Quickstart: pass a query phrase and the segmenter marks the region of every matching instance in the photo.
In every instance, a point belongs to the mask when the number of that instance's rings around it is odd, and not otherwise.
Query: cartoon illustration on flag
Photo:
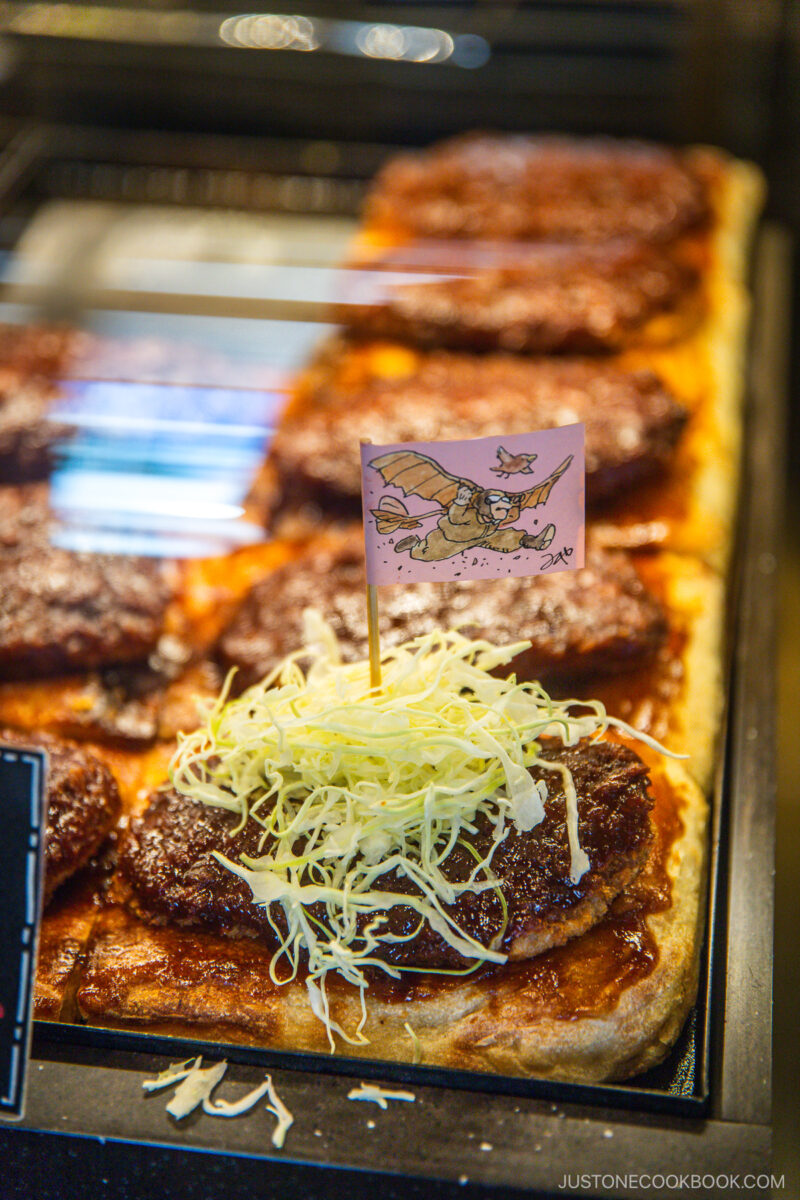
[[[583,565],[584,515],[584,426],[574,425],[528,434],[435,443],[409,443],[391,446],[362,445],[363,494],[368,580],[375,584],[531,575],[552,570],[574,569]],[[524,476],[524,487],[516,488],[505,482],[517,476]]]

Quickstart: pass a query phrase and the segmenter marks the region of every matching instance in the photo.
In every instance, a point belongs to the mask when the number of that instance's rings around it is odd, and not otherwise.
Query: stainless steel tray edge
[[[768,1125],[771,1111],[772,1031],[771,1027],[774,894],[776,756],[777,561],[784,492],[790,297],[791,239],[781,228],[767,224],[759,237],[754,282],[754,321],[749,376],[744,482],[739,563],[737,633],[734,647],[728,775],[731,801],[729,814],[724,1019],[716,1110],[726,1120]]]

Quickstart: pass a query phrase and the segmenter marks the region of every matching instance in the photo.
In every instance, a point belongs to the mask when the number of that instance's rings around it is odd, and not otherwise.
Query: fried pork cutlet
[[[345,292],[336,316],[359,337],[392,337],[425,347],[438,346],[479,351],[498,349],[530,353],[611,351],[642,342],[663,342],[687,331],[700,312],[697,271],[662,248],[644,243],[618,241],[597,246],[476,247],[458,242],[437,250],[433,263],[426,263],[428,277],[415,280],[408,260],[415,248],[395,250],[372,260],[368,289],[351,295]],[[384,274],[389,270],[403,272],[401,279]],[[363,290],[364,276],[354,277]]]
[[[48,903],[56,889],[94,856],[115,824],[121,810],[121,802],[117,784],[109,768],[93,755],[81,747],[48,734],[0,730],[0,744],[13,747],[31,747],[45,750],[49,758],[46,790],[47,814],[45,853],[45,881],[44,902]]]
[[[583,742],[572,748],[546,748],[541,757],[565,764],[572,774],[578,796],[579,837],[591,867],[577,883],[570,882],[570,852],[566,829],[566,804],[560,775],[548,769],[531,768],[533,778],[545,781],[549,791],[543,822],[525,834],[513,826],[491,859],[506,904],[507,920],[497,891],[466,892],[445,908],[463,930],[487,947],[496,940],[511,959],[526,959],[575,937],[595,924],[646,863],[652,837],[647,768],[630,749],[613,744]],[[251,820],[240,833],[233,832],[240,819],[235,814],[188,799],[171,790],[155,793],[145,813],[132,822],[120,851],[120,886],[130,908],[145,920],[203,926],[226,934],[257,936],[274,945],[274,934],[264,908],[255,904],[247,884],[217,862],[211,853],[216,849],[235,862],[242,853],[256,857],[270,850],[259,843],[263,828]],[[374,954],[399,966],[458,969],[470,964],[442,936],[421,920],[416,910],[400,904],[387,908],[385,931],[409,940],[382,944]],[[463,882],[473,872],[476,860],[467,848],[458,845],[446,861],[445,875],[453,882]],[[415,883],[394,870],[376,879],[375,890],[418,895]],[[483,858],[492,846],[492,824],[480,816],[470,842]],[[275,905],[272,917],[280,929],[283,916]],[[324,922],[323,904],[311,911]]]
[[[666,637],[667,624],[663,608],[642,584],[629,558],[622,552],[590,551],[584,569],[529,577],[464,582],[422,583],[380,589],[380,633],[382,645],[390,647],[437,628],[458,627],[468,636],[489,638],[498,645],[528,638],[532,645],[511,663],[519,679],[578,679],[599,672],[618,672],[637,667],[652,658]],[[366,657],[368,648],[363,549],[357,535],[311,546],[306,552],[254,586],[222,634],[216,651],[223,668],[238,667],[235,689],[242,689],[265,676],[282,658],[303,643],[302,612],[309,604],[319,608],[337,635],[344,662]]]
[[[46,485],[28,485],[0,488],[0,679],[22,679],[145,659],[155,647],[161,634],[169,592],[159,564],[151,559],[72,552],[52,544],[53,522],[48,508]]]
[[[396,379],[366,378],[353,387],[333,369],[321,382],[308,405],[286,418],[272,444],[271,458],[277,477],[276,510],[316,509],[325,514],[360,513],[361,503],[360,439],[368,438],[377,445],[525,433],[583,421],[586,432],[586,485],[588,502],[595,505],[656,476],[669,460],[687,420],[687,410],[673,398],[655,374],[646,370],[626,371],[612,365],[576,360],[526,360],[504,355],[478,357],[440,352],[423,355],[413,373]],[[535,474],[520,477],[529,487],[537,478]]]
[[[422,151],[394,156],[379,173],[368,197],[365,216],[369,226],[417,237],[442,238],[538,239],[596,241],[626,234],[649,240],[671,240],[704,222],[710,211],[705,186],[690,156],[664,147],[633,141],[476,133],[453,138]]]
[[[83,336],[72,329],[31,325],[0,325],[0,484],[44,478],[51,470],[57,445],[72,435],[75,429],[49,417],[56,393],[56,382],[64,373],[68,364]]]
[[[4,390],[9,382],[53,380],[60,377],[65,373],[70,362],[85,340],[85,335],[74,328],[31,324],[27,325],[0,324],[0,391]]]
[[[51,386],[37,381],[0,385],[0,482],[16,482],[44,478],[50,473],[58,446],[70,437],[75,430],[51,418],[50,414],[54,393]]]

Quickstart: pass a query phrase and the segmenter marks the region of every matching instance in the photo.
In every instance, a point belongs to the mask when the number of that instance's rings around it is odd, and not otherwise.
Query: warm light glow
[[[380,59],[409,61],[422,63],[429,62],[442,62],[452,55],[454,48],[454,39],[443,30],[414,27],[401,27],[383,24],[361,26],[356,36],[356,45],[365,56]]]
[[[93,5],[33,3],[17,6],[0,24],[0,32],[125,43],[147,43],[213,45],[220,42],[237,49],[307,52],[321,50],[333,54],[368,57],[378,60],[422,64],[446,64],[473,70],[485,65],[492,52],[485,38],[472,34],[455,34],[441,29],[309,17],[301,14],[245,13],[230,16],[181,10],[170,13],[154,13],[147,10]]]
[[[257,49],[312,51],[319,47],[314,22],[305,16],[287,16],[276,14],[254,14],[228,18],[219,26],[219,36],[228,45]]]

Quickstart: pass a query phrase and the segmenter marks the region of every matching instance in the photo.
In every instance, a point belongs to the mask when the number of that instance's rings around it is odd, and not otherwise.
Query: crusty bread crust
[[[704,274],[707,303],[706,317],[693,335],[676,345],[622,355],[622,362],[652,367],[691,410],[690,422],[672,464],[660,483],[642,490],[595,523],[594,535],[601,544],[612,546],[654,546],[695,555],[724,572],[730,563],[739,488],[747,329],[750,309],[746,272],[753,231],[762,205],[765,187],[762,172],[751,163],[727,159],[718,151],[696,150],[697,157],[708,160],[715,218],[708,246],[708,262]]]
[[[663,603],[670,628],[666,644],[660,648],[652,664],[617,677],[588,680],[579,690],[579,695],[601,700],[610,714],[620,718],[640,731],[649,734],[674,753],[686,756],[684,766],[706,793],[711,789],[723,710],[723,663],[725,632],[725,585],[719,573],[697,558],[666,552],[642,552],[635,556],[637,570],[646,587]]]

